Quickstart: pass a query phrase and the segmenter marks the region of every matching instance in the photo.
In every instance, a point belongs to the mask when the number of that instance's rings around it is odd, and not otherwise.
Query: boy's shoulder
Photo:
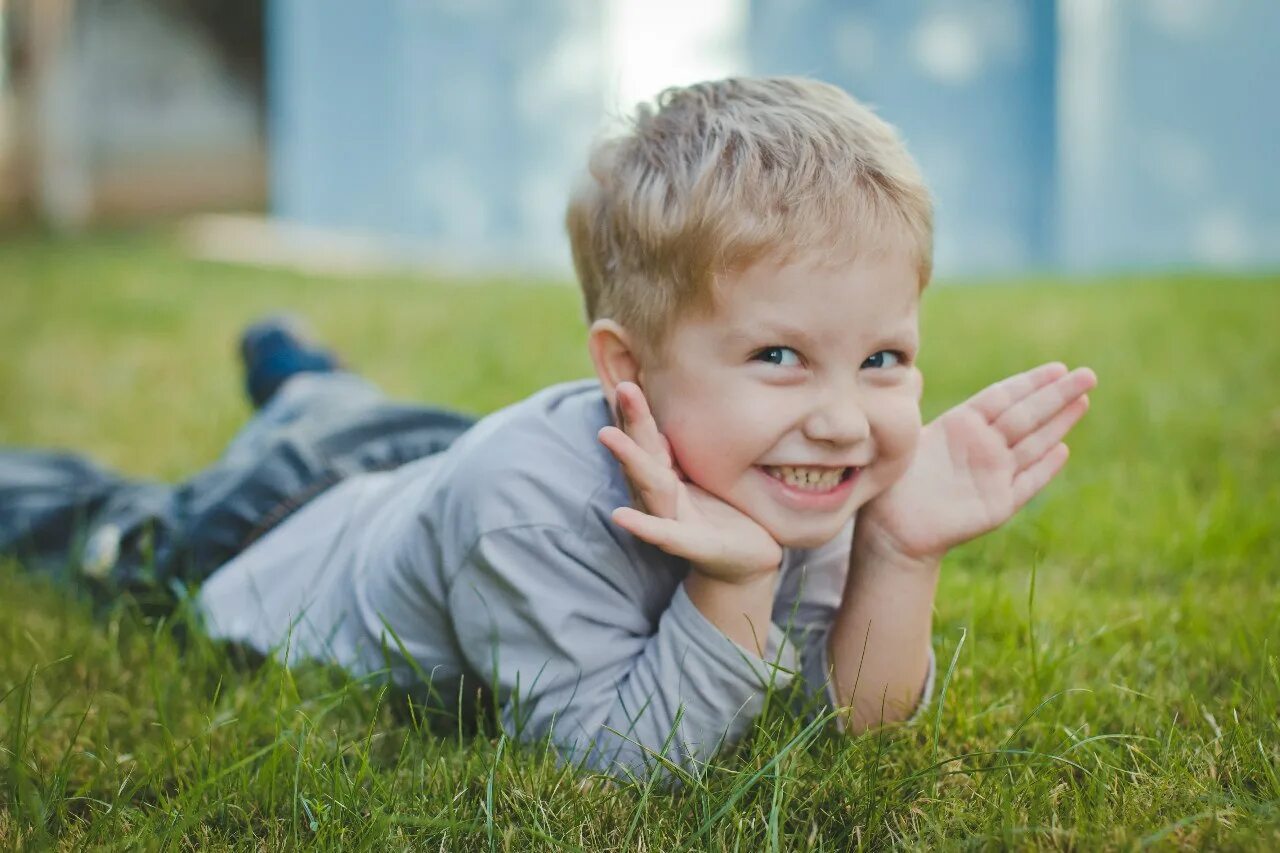
[[[583,380],[553,385],[484,418],[460,437],[439,462],[433,498],[439,510],[452,516],[479,535],[506,527],[540,525],[561,526],[577,530],[590,523],[596,505],[611,506],[626,500],[626,488],[616,462],[596,438],[599,429],[611,422],[608,407],[597,380]]]
[[[535,580],[541,596],[551,589],[561,602],[626,601],[625,613],[643,613],[645,620],[632,626],[637,630],[652,628],[688,564],[632,536],[611,520],[612,510],[631,501],[618,462],[596,437],[612,418],[597,380],[554,385],[481,420],[445,452],[435,481],[428,490],[423,515],[436,528],[437,540],[453,543],[458,549],[445,556],[444,573],[455,581],[462,572],[477,570],[505,586],[521,587]],[[471,585],[483,582],[472,576]]]

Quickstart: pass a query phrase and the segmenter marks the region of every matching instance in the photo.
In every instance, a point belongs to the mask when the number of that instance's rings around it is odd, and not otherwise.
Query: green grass
[[[765,716],[750,742],[678,793],[575,777],[539,749],[414,723],[393,693],[329,669],[240,665],[212,643],[181,636],[181,618],[150,620],[123,602],[95,618],[86,603],[8,568],[0,570],[0,846],[198,848],[753,850],[863,847],[1280,848],[1280,279],[1185,276],[936,288],[927,295],[924,327],[927,412],[935,413],[997,378],[1052,357],[1093,366],[1102,379],[1064,475],[1005,529],[952,553],[944,566],[935,630],[946,690],[922,721],[850,741],[777,712]],[[236,330],[258,313],[283,306],[303,312],[359,369],[399,396],[489,412],[550,382],[588,374],[575,291],[557,284],[470,283],[391,276],[353,280],[241,269],[186,260],[153,234],[61,242],[31,235],[0,242],[0,445],[74,446],[132,474],[179,479],[211,460],[247,415],[232,350]]]

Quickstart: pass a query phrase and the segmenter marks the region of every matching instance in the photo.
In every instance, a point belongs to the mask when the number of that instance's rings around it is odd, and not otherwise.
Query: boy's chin
[[[840,513],[820,522],[816,520],[806,524],[791,524],[781,523],[774,525],[764,525],[778,544],[784,548],[795,549],[814,549],[826,544],[842,532],[853,513]]]

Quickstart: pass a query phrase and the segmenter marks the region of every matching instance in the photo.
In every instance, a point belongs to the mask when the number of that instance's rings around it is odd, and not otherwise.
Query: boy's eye
[[[884,350],[875,353],[864,361],[862,367],[879,368],[883,368],[897,366],[905,361],[905,357],[902,353],[897,351]]]
[[[771,346],[760,350],[753,355],[753,360],[763,361],[781,366],[796,366],[800,364],[800,359],[798,353],[790,347],[778,346]]]

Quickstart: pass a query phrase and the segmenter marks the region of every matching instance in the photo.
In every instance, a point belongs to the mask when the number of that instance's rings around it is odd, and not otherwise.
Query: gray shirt
[[[428,681],[433,692],[450,697],[463,685],[493,689],[505,723],[526,739],[550,736],[566,759],[611,773],[640,772],[653,753],[686,766],[739,739],[761,708],[764,688],[804,677],[810,689],[823,691],[828,679],[826,636],[842,595],[853,525],[821,549],[786,551],[763,661],[746,652],[711,624],[689,600],[682,585],[689,564],[637,539],[611,522],[611,510],[630,501],[618,464],[595,437],[611,416],[595,380],[555,385],[480,421],[446,451],[389,471],[353,476],[321,495],[219,570],[203,585],[198,602],[211,633],[293,662],[304,658],[334,662],[360,675],[388,668],[394,681],[407,686]]]

